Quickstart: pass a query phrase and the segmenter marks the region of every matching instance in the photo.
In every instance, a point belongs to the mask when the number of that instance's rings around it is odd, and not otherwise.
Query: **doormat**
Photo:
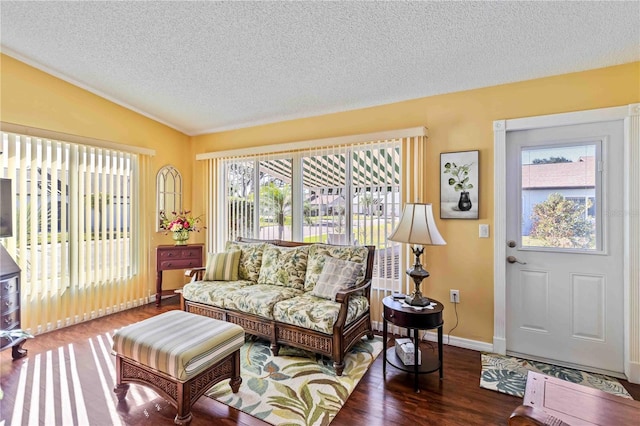
[[[241,375],[243,380],[238,393],[232,393],[227,381],[221,382],[208,391],[206,395],[252,416],[274,425],[317,425],[326,426],[332,421],[375,359],[382,351],[382,339],[377,335],[373,340],[363,339],[352,348],[345,358],[345,367],[342,376],[336,376],[331,360],[303,350],[282,346],[277,357],[273,357],[267,341],[253,339],[246,342],[241,349]]]
[[[622,397],[632,399],[632,397],[617,379],[604,375],[584,372],[577,370],[514,357],[483,353],[481,357],[482,367],[480,382],[480,387],[519,397],[524,397],[528,371],[533,371],[551,376],[574,383],[584,385]]]

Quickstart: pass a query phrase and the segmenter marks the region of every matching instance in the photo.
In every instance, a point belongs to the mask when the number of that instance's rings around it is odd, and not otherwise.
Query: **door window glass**
[[[556,249],[597,251],[601,248],[600,211],[600,175],[598,168],[600,153],[600,143],[595,143],[548,147],[523,148],[521,158],[521,247],[550,248]]]

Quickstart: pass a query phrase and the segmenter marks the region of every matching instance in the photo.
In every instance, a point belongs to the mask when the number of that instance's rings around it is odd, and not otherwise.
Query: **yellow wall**
[[[448,304],[448,290],[455,287],[461,291],[461,302],[458,306],[460,324],[453,334],[462,338],[491,342],[493,333],[493,238],[478,239],[478,223],[488,223],[493,227],[493,139],[492,123],[495,120],[616,106],[640,102],[640,62],[607,68],[407,101],[370,108],[194,137],[190,137],[2,54],[0,58],[0,120],[17,124],[148,148],[157,150],[152,162],[152,183],[159,168],[169,163],[177,167],[184,176],[185,207],[199,213],[204,211],[201,196],[202,171],[193,157],[198,153],[420,126],[429,127],[429,138],[426,152],[427,178],[425,201],[434,202],[437,211],[439,192],[439,154],[445,151],[480,150],[480,220],[438,220],[438,226],[449,245],[442,247],[428,247],[423,262],[431,274],[422,287],[426,294],[445,302],[445,333],[454,322],[452,305]],[[151,232],[151,251],[158,244],[172,243],[168,236]],[[177,274],[165,274],[165,289],[182,279]],[[155,205],[155,192],[146,193],[145,202]],[[148,226],[154,231],[155,217],[148,217]],[[202,233],[196,235],[193,242],[205,241]],[[150,292],[154,292],[154,283],[149,283]],[[156,266],[151,263],[152,277]]]
[[[450,94],[435,96],[369,108],[193,137],[192,149],[194,154],[207,152],[379,131],[418,126],[427,126],[429,137],[425,160],[427,173],[426,201],[434,203],[435,210],[439,210],[439,156],[441,152],[472,150],[480,150],[480,187],[479,220],[438,220],[438,226],[448,245],[443,247],[427,247],[422,261],[431,275],[421,287],[427,295],[445,303],[445,334],[455,322],[453,307],[448,301],[449,288],[460,289],[461,303],[457,306],[460,322],[453,335],[474,340],[493,342],[493,238],[478,239],[478,223],[489,223],[493,231],[493,121],[497,120],[608,107],[640,102],[640,62],[624,65]],[[194,183],[202,178],[199,167],[194,176]],[[200,201],[194,200],[194,206]]]
[[[34,68],[3,54],[0,58],[0,121],[75,135],[105,140],[140,147],[153,149],[157,152],[151,163],[151,175],[145,177],[150,180],[154,189],[156,172],[163,166],[171,162],[183,174],[185,189],[191,188],[192,175],[191,170],[192,160],[189,154],[190,140],[188,136],[155,121]],[[151,233],[150,252],[152,275],[155,278],[155,246],[159,244],[173,244],[170,236],[155,232],[155,217],[148,217],[146,221]],[[184,281],[180,271],[170,271],[164,275],[164,289],[180,286]],[[145,196],[144,202],[151,206],[155,206],[155,191],[149,191]],[[149,283],[150,292],[155,294],[155,281]],[[185,207],[190,207],[191,198],[186,196]]]

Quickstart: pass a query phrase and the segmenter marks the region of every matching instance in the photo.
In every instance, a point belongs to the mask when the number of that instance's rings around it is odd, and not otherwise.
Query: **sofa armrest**
[[[352,294],[362,291],[369,299],[369,292],[368,290],[371,285],[371,279],[364,281],[355,287],[351,289],[346,290],[342,290],[336,293],[336,302],[345,303]]]
[[[204,273],[206,271],[206,267],[198,267],[196,268],[186,269],[184,273],[184,275],[191,278],[191,282],[198,281],[203,279]]]
[[[341,335],[346,323],[349,307],[349,300],[352,295],[362,292],[368,300],[370,306],[370,293],[371,279],[365,279],[352,289],[342,290],[336,293],[335,299],[340,305],[338,316],[333,327],[333,332],[334,336]]]

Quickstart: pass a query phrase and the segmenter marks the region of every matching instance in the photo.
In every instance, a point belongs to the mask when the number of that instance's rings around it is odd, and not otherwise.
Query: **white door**
[[[623,280],[623,121],[615,121],[509,132],[506,141],[506,161],[507,167],[506,198],[507,206],[506,323],[507,353],[597,371],[621,373],[624,369]]]

